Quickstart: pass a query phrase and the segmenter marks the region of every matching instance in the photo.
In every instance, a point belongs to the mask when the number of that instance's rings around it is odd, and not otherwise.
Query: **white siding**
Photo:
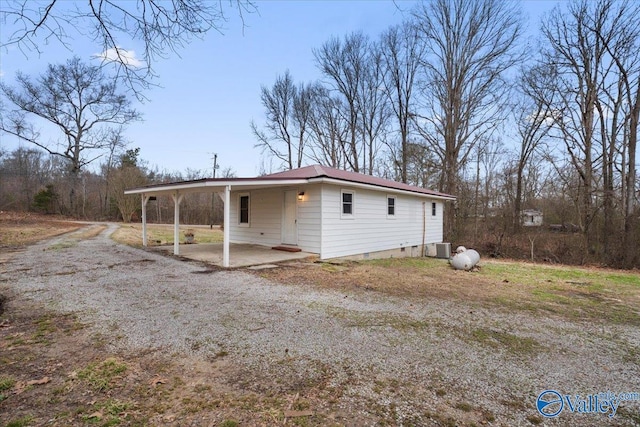
[[[315,253],[320,253],[321,241],[321,211],[322,207],[321,202],[321,185],[310,185],[298,189],[305,192],[303,201],[298,201],[298,245],[303,251]]]
[[[249,226],[239,225],[238,196],[247,193],[233,191],[231,195],[230,214],[230,241],[234,243],[248,243],[266,245],[278,245],[282,243],[282,219],[284,203],[284,191],[289,190],[304,191],[305,194],[302,201],[297,200],[297,207],[298,247],[307,252],[320,253],[320,220],[321,216],[320,185],[313,185],[297,188],[282,188],[250,191],[250,221]]]
[[[230,196],[231,200],[230,209],[230,241],[234,243],[250,243],[266,245],[276,245],[281,243],[281,229],[283,198],[283,190],[278,189],[276,190],[268,189],[266,190],[255,190],[247,192],[240,192],[232,191]],[[240,195],[249,193],[249,225],[239,225],[238,200]]]
[[[443,215],[444,205],[442,201],[427,199],[426,202],[426,223],[425,244],[432,243],[441,243],[443,240],[443,225],[444,217]],[[434,202],[436,205],[436,215],[433,217],[431,207]]]
[[[442,241],[443,202],[436,202],[436,216],[432,216],[431,205],[434,200],[398,194],[391,194],[383,190],[377,191],[326,184],[322,186],[322,238],[321,255],[322,259],[368,253],[405,247],[409,251],[411,246],[422,245],[423,219],[426,219],[425,244]],[[341,190],[354,192],[353,217],[349,218],[342,216]],[[395,216],[387,217],[387,197],[390,195],[395,197]],[[426,218],[423,212],[423,202],[426,202],[425,210]]]
[[[302,200],[297,202],[298,247],[307,252],[319,253],[322,259],[376,252],[404,247],[410,250],[411,246],[422,245],[423,221],[423,202],[425,202],[426,223],[425,244],[442,242],[443,202],[436,201],[436,216],[432,216],[431,204],[434,200],[393,193],[326,184],[316,184],[293,189],[306,192]],[[236,243],[249,243],[267,245],[278,245],[282,243],[282,220],[284,201],[284,192],[292,187],[250,191],[250,222],[249,226],[239,225],[238,196],[245,193],[235,191],[231,193],[230,216],[230,241]],[[341,190],[352,191],[354,195],[353,218],[342,217]],[[395,216],[387,217],[387,196],[395,197]]]

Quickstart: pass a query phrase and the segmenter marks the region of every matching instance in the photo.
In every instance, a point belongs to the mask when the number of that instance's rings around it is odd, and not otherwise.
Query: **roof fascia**
[[[281,179],[273,180],[259,180],[247,180],[207,181],[202,181],[193,183],[171,184],[161,185],[153,187],[142,187],[125,190],[124,194],[144,194],[149,195],[165,193],[170,193],[183,190],[183,191],[196,192],[200,191],[207,192],[218,188],[222,190],[227,186],[234,188],[251,187],[264,187],[285,186],[306,184],[309,181],[305,179],[291,179],[285,180]]]
[[[286,186],[306,184],[309,181],[306,179],[296,178],[298,179],[273,179],[253,180],[235,181],[237,182],[230,181],[229,184],[233,187],[263,187]],[[215,186],[220,186],[213,183],[210,183],[210,185]],[[224,186],[225,184],[220,185]]]
[[[384,191],[389,193],[402,194],[421,197],[423,198],[454,201],[457,197],[448,197],[439,195],[435,195],[394,188],[370,184],[360,183],[351,181],[325,177],[319,177],[317,178],[313,178],[308,180],[309,183],[324,183],[343,186],[347,185],[352,187],[372,190],[377,191]]]

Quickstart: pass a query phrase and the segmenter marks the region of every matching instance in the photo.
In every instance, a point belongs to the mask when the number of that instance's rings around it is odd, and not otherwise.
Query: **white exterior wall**
[[[321,246],[321,220],[322,216],[321,193],[321,187],[319,184],[302,187],[298,190],[306,192],[302,201],[298,201],[298,247],[304,251],[319,254]]]
[[[231,191],[230,216],[230,241],[234,243],[247,243],[273,246],[282,244],[282,220],[284,205],[284,190],[305,191],[303,201],[297,201],[297,217],[298,247],[305,252],[317,253],[324,259],[369,253],[404,248],[411,252],[411,246],[422,246],[423,222],[426,213],[425,244],[443,242],[443,201],[379,191],[327,184],[316,184],[295,188],[282,188],[246,191]],[[250,194],[249,226],[240,225],[238,207],[240,194]],[[342,201],[341,190],[354,192],[354,215],[350,218],[342,216]],[[387,217],[387,196],[396,197],[396,213],[394,217]],[[431,202],[436,202],[436,215],[432,217]],[[423,201],[425,210],[423,215]]]
[[[297,200],[297,233],[298,247],[305,252],[320,253],[320,222],[321,216],[320,185],[311,185],[298,188],[281,188],[261,190],[254,190],[246,192],[232,190],[230,208],[230,241],[234,243],[247,243],[274,246],[282,244],[282,220],[284,205],[284,192],[289,190],[306,192],[302,201]],[[239,198],[240,194],[249,194],[249,225],[240,225],[238,208],[239,204]]]
[[[423,242],[423,220],[426,216],[425,244],[430,243],[442,242],[443,234],[443,202],[435,200],[388,192],[325,184],[322,188],[322,214],[321,255],[322,259],[355,255],[402,248],[410,251],[412,246],[420,246]],[[354,192],[353,214],[351,218],[342,215],[342,201],[341,190]],[[395,216],[387,217],[387,196],[395,197]],[[436,202],[436,216],[432,216],[431,202]],[[425,211],[423,214],[423,202],[426,202]]]
[[[543,216],[542,212],[530,210],[526,210],[522,212],[522,226],[539,226],[543,225]]]
[[[235,243],[248,243],[266,245],[277,245],[281,243],[281,229],[283,198],[283,189],[266,189],[268,190],[232,191],[230,195],[230,242]],[[243,194],[249,194],[249,225],[239,224],[239,196]]]

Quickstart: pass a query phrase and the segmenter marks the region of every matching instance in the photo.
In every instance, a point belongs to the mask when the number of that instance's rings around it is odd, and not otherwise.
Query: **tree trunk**
[[[640,118],[640,77],[636,89],[635,103],[630,115],[629,122],[628,159],[628,169],[626,187],[626,206],[623,245],[624,249],[624,264],[626,268],[630,268],[635,264],[638,253],[636,234],[635,200],[636,182],[636,166],[635,162],[638,133],[638,126]]]
[[[445,177],[442,191],[447,194],[454,195],[457,193],[457,159],[449,157],[449,161],[445,161],[445,166],[444,175]],[[455,203],[449,205],[449,209],[445,209],[444,216],[444,239],[447,241],[456,241],[458,233],[455,228],[456,222],[456,206]]]
[[[524,166],[523,162],[519,163],[517,172],[516,193],[514,203],[514,208],[513,229],[515,233],[520,229],[520,221],[522,213],[522,194]]]

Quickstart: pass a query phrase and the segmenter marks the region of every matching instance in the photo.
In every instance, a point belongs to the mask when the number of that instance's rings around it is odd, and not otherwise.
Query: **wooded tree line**
[[[568,224],[580,230],[580,260],[627,266],[640,265],[637,154],[638,119],[640,112],[640,5],[633,1],[577,0],[560,4],[541,20],[536,41],[525,43],[520,4],[496,0],[433,0],[417,4],[407,21],[373,38],[358,32],[332,38],[312,51],[322,80],[298,83],[287,70],[259,94],[265,109],[265,122],[250,123],[259,147],[284,170],[314,163],[380,176],[457,195],[459,200],[445,209],[445,238],[455,243],[479,242],[490,237],[498,254],[504,236],[526,235],[533,247],[536,236],[520,227],[523,209],[542,209],[546,223]],[[2,131],[34,147],[0,153],[0,209],[35,209],[87,218],[134,218],[139,199],[122,197],[122,188],[148,183],[205,177],[209,172],[165,173],[148,170],[137,151],[129,149],[123,130],[140,116],[118,85],[123,84],[140,96],[155,54],[163,55],[163,40],[177,30],[181,44],[203,28],[215,28],[216,12],[203,0],[159,4],[150,17],[137,16],[126,33],[135,37],[141,27],[149,30],[145,37],[147,71],[134,70],[113,39],[105,38],[105,49],[115,49],[116,58],[94,67],[74,57],[64,64],[52,65],[38,77],[19,75],[16,86],[0,85],[5,101],[0,115]],[[30,9],[28,2],[17,1],[18,7],[0,13],[23,17],[25,32],[14,34],[7,44],[31,44],[37,51],[36,30],[47,29],[52,37],[65,40],[64,25],[79,19],[95,20],[99,34],[107,34],[112,22],[103,15],[55,13],[56,2],[41,10]],[[187,222],[207,223],[215,220],[209,196],[190,195],[181,208]],[[35,116],[63,132],[64,140],[45,141],[29,119]],[[149,210],[151,220],[166,221],[173,217],[171,202],[159,199]],[[169,27],[149,25],[167,14],[168,5],[196,22],[175,22]],[[199,22],[193,8],[202,10],[207,22]],[[251,2],[236,1],[243,11]],[[100,167],[89,170],[86,165],[99,163]]]
[[[140,209],[139,197],[123,196],[124,189],[145,184],[208,177],[207,171],[162,172],[148,168],[139,157],[139,149],[127,149],[129,143],[124,136],[127,125],[141,118],[140,113],[133,108],[129,95],[144,99],[144,91],[155,84],[156,73],[153,68],[156,59],[177,52],[195,37],[201,37],[209,31],[221,31],[229,11],[241,18],[257,9],[250,0],[229,0],[225,2],[211,2],[207,0],[178,0],[169,2],[104,0],[98,2],[76,2],[9,0],[0,3],[0,20],[5,30],[0,41],[0,49],[19,49],[24,55],[39,54],[52,44],[58,44],[73,52],[73,42],[79,37],[93,41],[103,51],[95,57],[102,60],[98,65],[86,64],[76,56],[61,64],[52,64],[38,77],[18,73],[15,86],[0,83],[0,131],[3,138],[15,137],[26,145],[11,152],[0,149],[0,209],[31,210],[69,215],[84,219],[122,219],[129,222]],[[188,223],[209,223],[221,216],[221,206],[206,201],[210,196],[188,195],[183,202],[182,219]],[[161,222],[173,220],[173,205],[161,198],[150,207],[149,220]],[[143,48],[140,62],[131,51],[121,48],[136,39]],[[50,138],[57,131],[61,139]],[[229,167],[222,174],[233,175]]]
[[[38,149],[22,147],[9,152],[0,152],[0,210],[31,211],[49,214],[61,214],[88,220],[122,220],[126,222],[140,220],[141,201],[139,196],[124,196],[124,189],[151,183],[162,183],[206,178],[211,176],[211,171],[189,170],[182,172],[161,171],[156,168],[151,168],[140,158],[138,149],[124,149],[106,156],[97,170],[83,170],[73,179],[78,185],[74,196],[75,200],[71,203],[68,191],[70,183],[67,161]],[[221,222],[223,206],[220,200],[212,201],[211,194],[185,194],[181,207],[181,222],[189,224],[217,224]],[[174,204],[169,197],[160,197],[148,205],[148,218],[150,222],[173,223]],[[217,173],[221,177],[233,177],[234,173],[229,167]]]
[[[316,162],[330,166],[377,175],[459,196],[457,203],[445,212],[445,236],[452,241],[477,240],[479,231],[490,228],[497,235],[521,233],[521,216],[524,209],[542,209],[546,222],[573,223],[581,230],[580,248],[583,259],[628,266],[640,264],[637,159],[638,122],[640,111],[640,4],[634,1],[578,0],[560,4],[541,19],[536,40],[525,41],[520,4],[498,0],[435,0],[418,4],[404,24],[390,28],[375,38],[357,32],[332,38],[312,51],[322,80],[298,83],[287,70],[271,85],[262,87],[260,96],[265,110],[265,122],[251,124],[258,146],[285,170]]]

